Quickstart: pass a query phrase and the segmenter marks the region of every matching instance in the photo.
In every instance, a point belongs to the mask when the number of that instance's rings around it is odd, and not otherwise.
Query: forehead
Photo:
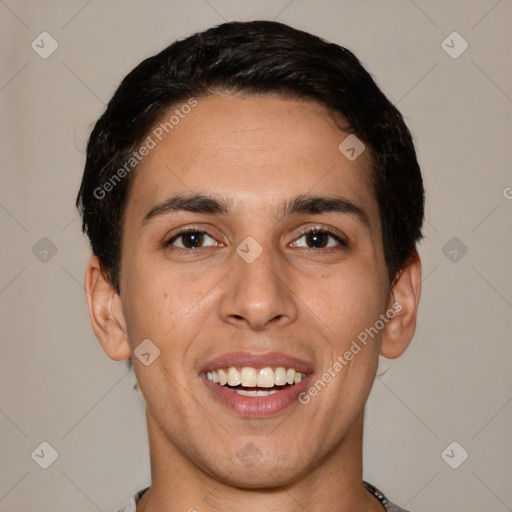
[[[337,147],[349,135],[341,129],[325,107],[313,101],[286,99],[275,96],[245,96],[229,94],[220,94],[198,99],[195,107],[180,110],[179,104],[164,113],[149,135],[155,145],[139,164],[133,179],[128,207],[147,208],[174,193],[200,193],[226,197],[235,209],[265,204],[277,206],[284,198],[291,198],[303,194],[340,194],[364,207],[370,218],[378,214],[374,199],[369,155],[364,152],[354,161],[347,159]]]

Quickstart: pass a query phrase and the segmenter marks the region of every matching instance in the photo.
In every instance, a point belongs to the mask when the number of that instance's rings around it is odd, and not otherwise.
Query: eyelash
[[[348,248],[348,243],[346,239],[340,234],[328,228],[320,226],[315,226],[300,231],[300,236],[294,241],[300,240],[303,236],[314,233],[317,234],[325,234],[329,236],[339,243],[339,246],[346,249]],[[323,248],[323,250],[331,250],[336,248],[330,247],[326,248]],[[313,250],[317,249],[313,247],[308,247],[307,249]]]
[[[347,249],[349,246],[347,240],[337,233],[330,229],[319,226],[308,228],[300,232],[299,237],[292,242],[293,244],[306,235],[314,233],[317,234],[325,234],[329,236],[337,242],[341,248]],[[205,235],[215,240],[215,238],[205,231],[195,227],[192,227],[185,229],[174,235],[163,244],[165,248],[172,248],[172,250],[193,251],[205,248],[204,247],[192,248],[185,248],[173,246],[172,244],[181,237],[189,233],[196,233]],[[305,249],[314,250],[331,250],[336,249],[333,247],[321,248],[307,247]]]

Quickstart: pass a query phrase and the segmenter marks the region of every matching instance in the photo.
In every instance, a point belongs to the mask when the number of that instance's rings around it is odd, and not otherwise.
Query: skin
[[[414,335],[421,280],[420,262],[416,252],[390,287],[383,252],[380,218],[370,179],[370,163],[367,150],[352,163],[337,148],[347,136],[323,107],[313,101],[221,94],[199,99],[196,107],[147,155],[136,170],[124,218],[119,296],[102,274],[97,258],[90,257],[85,283],[92,326],[106,353],[114,360],[128,359],[142,340],[149,339],[160,349],[160,356],[148,367],[133,357],[135,371],[145,399],[151,459],[152,486],[137,506],[139,512],[202,510],[215,511],[297,511],[350,510],[383,511],[382,506],[362,485],[362,439],[364,406],[374,380],[379,354],[389,358],[399,357]],[[204,363],[222,354],[242,350],[258,353],[280,351],[312,363],[316,379],[347,351],[359,333],[373,324],[397,301],[402,310],[307,405],[295,404],[278,414],[263,418],[243,418],[214,400],[198,374]],[[149,211],[177,193],[210,195],[229,202],[229,213],[167,212],[142,221]],[[326,197],[342,196],[365,212],[367,223],[353,213],[340,212],[285,214],[285,202],[304,194]],[[208,233],[203,246],[195,250],[177,247],[183,237],[166,247],[165,243],[187,227]],[[235,250],[247,236],[255,238],[263,252],[253,263],[246,263]],[[347,247],[326,235],[327,247],[319,246],[303,228],[329,229],[349,243]],[[236,454],[246,446],[256,450],[260,459],[250,465]]]

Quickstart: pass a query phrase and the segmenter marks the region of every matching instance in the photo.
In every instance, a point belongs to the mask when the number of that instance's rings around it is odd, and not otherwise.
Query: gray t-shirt
[[[372,485],[364,481],[365,488],[376,497],[382,504],[387,512],[408,512],[408,511],[390,502],[384,495],[384,494]],[[148,488],[146,488],[137,493],[134,497],[131,498],[127,504],[120,508],[115,511],[117,512],[136,512],[136,506],[141,497]]]

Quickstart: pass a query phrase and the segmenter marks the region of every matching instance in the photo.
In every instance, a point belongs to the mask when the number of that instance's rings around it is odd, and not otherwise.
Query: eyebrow
[[[335,196],[300,195],[284,203],[284,215],[310,214],[314,215],[328,213],[341,213],[353,215],[366,227],[370,227],[369,217],[364,209],[345,197]],[[172,212],[185,211],[198,213],[227,215],[230,211],[230,202],[225,199],[202,194],[190,194],[173,196],[155,206],[143,217],[142,225],[146,224],[152,219]]]

